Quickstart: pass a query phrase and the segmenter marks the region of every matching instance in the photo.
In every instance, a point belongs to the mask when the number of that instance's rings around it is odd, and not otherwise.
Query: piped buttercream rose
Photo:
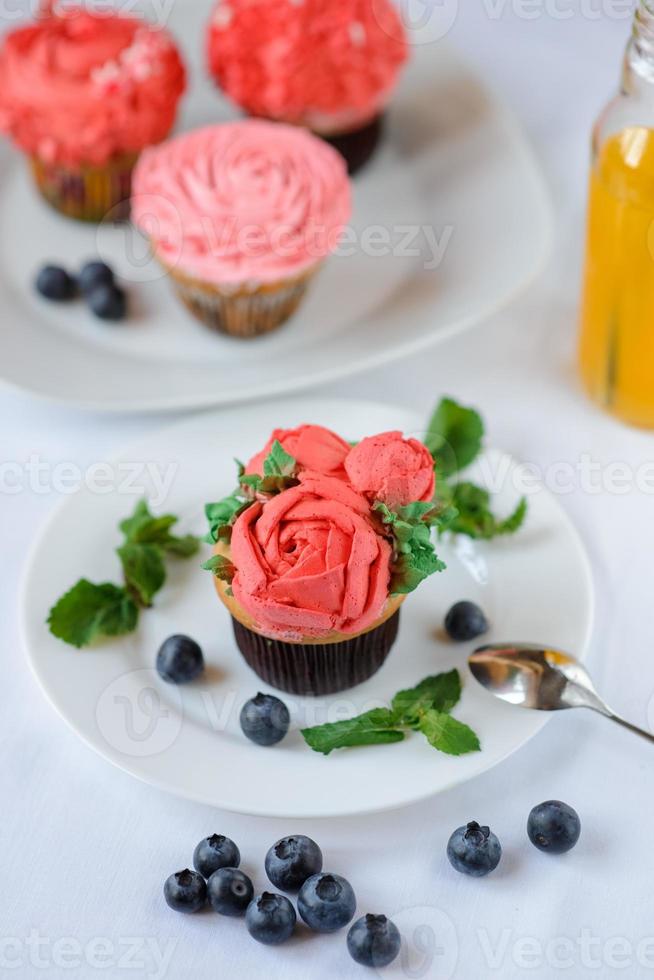
[[[351,212],[351,194],[344,161],[328,144],[297,128],[252,119],[239,122],[205,127],[144,151],[135,172],[132,199],[132,220],[150,240],[159,259],[170,268],[207,283],[256,286],[291,279],[315,269],[326,256],[336,249]]]
[[[264,503],[256,503],[246,509],[234,523],[231,541],[231,557],[236,570],[232,583],[234,598],[248,611],[259,628],[272,635],[308,637],[324,635],[332,631],[354,634],[364,631],[381,615],[389,593],[391,544],[375,530],[367,500],[341,480],[308,471],[301,474],[299,485],[283,492]]]
[[[349,479],[354,488],[369,499],[382,501],[391,509],[419,501],[429,501],[434,497],[435,485],[434,461],[427,447],[415,438],[405,439],[400,431],[390,431],[366,438],[351,450],[345,461],[345,468]]]
[[[351,445],[332,431],[319,425],[302,425],[293,429],[275,429],[263,450],[250,459],[245,469],[246,474],[264,475],[264,462],[277,440],[286,452],[295,459],[299,470],[308,470],[345,480],[347,476],[344,466],[345,459],[350,451]]]

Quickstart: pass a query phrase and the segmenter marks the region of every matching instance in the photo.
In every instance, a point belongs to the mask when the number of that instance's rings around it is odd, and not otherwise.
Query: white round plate
[[[195,321],[177,300],[141,237],[128,226],[87,227],[60,217],[40,201],[31,186],[24,161],[5,147],[0,155],[0,305],[3,311],[3,341],[0,376],[9,384],[46,398],[88,409],[122,412],[177,409],[232,403],[306,388],[393,360],[440,341],[488,316],[526,286],[545,263],[551,239],[551,210],[540,172],[515,121],[443,42],[414,43],[411,63],[393,100],[385,142],[376,160],[354,180],[353,236],[343,253],[328,260],[297,315],[282,330],[248,343],[218,336]],[[38,266],[53,259],[74,269],[97,253],[108,260],[129,285],[133,315],[125,324],[111,325],[95,320],[82,303],[52,304],[35,295],[32,284]],[[182,40],[188,63],[196,66],[180,123],[181,129],[234,117],[234,112],[203,76],[201,34],[209,5],[175,3],[170,27]]]
[[[308,421],[328,425],[351,439],[393,427],[418,435],[425,422],[405,410],[372,403],[300,399],[274,405],[274,420],[255,408],[206,415],[180,423],[128,451],[114,463],[115,489],[105,494],[83,490],[59,506],[32,549],[22,593],[22,622],[29,661],[49,700],[75,731],[102,756],[139,778],[184,797],[242,813],[299,818],[353,814],[398,807],[439,792],[487,770],[520,747],[544,725],[546,716],[498,703],[474,682],[465,665],[472,645],[447,642],[439,632],[445,612],[454,601],[466,597],[482,604],[493,626],[486,640],[540,640],[583,655],[592,619],[592,590],[588,564],[577,534],[555,499],[542,489],[531,494],[528,522],[516,537],[478,546],[465,539],[440,546],[449,569],[425,582],[404,604],[399,638],[382,670],[355,690],[326,698],[310,699],[282,695],[292,712],[292,730],[279,746],[266,749],[249,743],[238,728],[240,706],[259,690],[269,690],[242,660],[232,637],[229,615],[217,600],[210,575],[200,569],[200,559],[177,563],[153,610],[143,612],[137,634],[77,652],[51,636],[44,621],[56,598],[82,576],[98,581],[117,580],[117,524],[135,505],[134,491],[121,484],[140,464],[171,474],[172,484],[155,511],[180,514],[182,528],[204,533],[203,503],[225,495],[234,487],[234,456],[246,458],[262,447],[273,424],[287,427]],[[482,752],[457,758],[439,754],[416,734],[399,744],[343,750],[324,757],[309,750],[298,731],[306,725],[348,717],[388,701],[396,691],[453,666],[461,669],[465,691],[454,716],[472,725],[481,738]],[[204,648],[208,669],[201,680],[182,688],[162,682],[153,669],[157,648],[169,634],[192,634]],[[492,451],[482,458],[476,477],[503,483],[495,502],[499,512],[508,512],[516,503],[520,465]],[[156,492],[155,481],[150,481],[148,496]]]

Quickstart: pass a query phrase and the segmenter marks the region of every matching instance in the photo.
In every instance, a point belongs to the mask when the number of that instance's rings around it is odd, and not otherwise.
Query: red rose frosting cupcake
[[[110,212],[127,214],[132,168],[142,149],[165,138],[173,126],[178,101],[185,86],[185,71],[176,48],[167,33],[132,17],[89,13],[85,9],[66,6],[61,12],[47,4],[36,23],[8,32],[0,49],[0,127],[30,158],[36,183],[45,199],[64,215],[97,222]]]
[[[144,152],[135,171],[132,204],[133,221],[150,240],[155,255],[170,274],[181,300],[206,325],[241,338],[272,331],[294,312],[323,260],[336,248],[351,211],[350,185],[342,158],[330,147],[301,128],[256,120],[211,126],[186,134]]]
[[[209,25],[208,56],[211,75],[229,98],[251,115],[303,125],[332,142],[345,156],[351,174],[361,167],[372,154],[380,136],[382,116],[409,51],[405,32],[392,0],[223,0],[218,0]]]
[[[383,664],[397,635],[400,605],[425,577],[445,567],[434,552],[430,529],[439,523],[434,496],[434,463],[425,445],[394,432],[369,439],[353,448],[332,431],[316,425],[290,430],[275,430],[265,449],[240,470],[238,489],[228,498],[206,507],[215,554],[205,566],[213,572],[218,593],[231,614],[237,643],[248,664],[269,684],[295,694],[324,694],[342,690],[368,679]],[[374,442],[393,448],[374,457],[369,450]],[[286,450],[293,445],[299,452],[296,458]],[[358,486],[352,484],[350,474],[355,473]]]

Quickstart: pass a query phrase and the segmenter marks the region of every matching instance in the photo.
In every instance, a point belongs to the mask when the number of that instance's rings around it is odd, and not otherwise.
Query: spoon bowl
[[[480,647],[468,658],[469,667],[476,680],[496,697],[511,704],[535,710],[554,711],[583,707],[592,709],[637,734],[654,742],[654,736],[624,720],[613,712],[598,694],[587,671],[576,658],[555,648],[541,645],[521,643],[500,643]]]

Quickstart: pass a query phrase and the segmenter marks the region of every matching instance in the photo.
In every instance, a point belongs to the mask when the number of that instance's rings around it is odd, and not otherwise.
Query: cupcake
[[[178,295],[191,312],[209,327],[237,337],[250,337],[272,331],[294,312],[325,257],[336,248],[351,211],[350,185],[343,160],[331,147],[300,128],[256,120],[210,126],[179,137],[143,153],[135,171],[132,210],[133,221],[149,240],[154,254],[169,274]]]
[[[445,568],[434,552],[431,528],[438,523],[433,460],[425,445],[394,431],[366,439],[354,447],[336,434],[320,426],[303,426],[290,430],[275,430],[267,446],[240,469],[238,489],[228,498],[206,506],[214,555],[204,566],[213,572],[218,595],[231,615],[236,642],[247,663],[268,684],[293,694],[320,695],[345,690],[368,679],[382,666],[396,639],[402,602],[427,576]]]
[[[381,136],[383,115],[408,53],[407,39],[398,12],[390,0],[219,0],[211,18],[208,34],[208,58],[211,75],[222,90],[237,105],[251,115],[305,126],[333,144],[345,157],[350,173],[354,173],[370,159]]]
[[[135,18],[105,13],[95,14],[66,5],[60,12],[48,4],[35,23],[8,32],[0,49],[0,127],[29,158],[36,186],[48,203],[67,216],[88,221],[100,221],[110,212],[112,218],[127,216],[133,167],[142,149],[165,138],[174,124],[177,104],[185,86],[185,71],[176,48],[167,33]]]

